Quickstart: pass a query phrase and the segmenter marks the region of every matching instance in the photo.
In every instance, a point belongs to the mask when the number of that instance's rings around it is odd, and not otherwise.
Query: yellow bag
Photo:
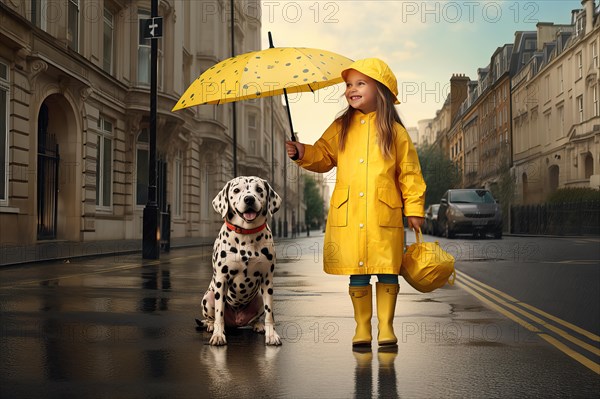
[[[440,247],[438,242],[422,242],[421,231],[416,231],[416,242],[408,247],[403,257],[400,273],[404,278],[412,287],[421,292],[430,292],[448,283],[453,286],[456,274],[454,267],[455,260],[453,256],[445,251]]]

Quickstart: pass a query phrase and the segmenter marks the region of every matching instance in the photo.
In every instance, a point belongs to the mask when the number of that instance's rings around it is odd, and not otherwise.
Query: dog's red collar
[[[252,229],[244,229],[240,227],[236,226],[232,224],[227,221],[225,221],[225,223],[227,227],[230,231],[233,231],[239,234],[254,234],[259,232],[266,228],[267,224],[265,223],[260,226],[257,227]]]

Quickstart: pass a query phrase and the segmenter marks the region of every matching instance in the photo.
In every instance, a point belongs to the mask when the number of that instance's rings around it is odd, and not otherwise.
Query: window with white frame
[[[79,51],[80,15],[80,0],[68,0],[68,20],[67,35],[69,47],[76,51]]]
[[[111,122],[100,116],[97,123],[98,132],[96,139],[96,206],[103,208],[109,208],[112,204],[112,168],[113,126]]]
[[[150,84],[151,50],[151,39],[144,39],[144,20],[150,18],[150,12],[146,10],[138,10],[139,29],[138,30],[138,55],[137,59],[138,69],[137,79],[138,83],[146,84]]]
[[[558,129],[559,137],[563,137],[564,135],[564,106],[562,105],[557,108],[558,120]]]
[[[583,59],[582,52],[579,52],[577,55],[578,76],[578,78],[581,78],[583,75]]]
[[[598,46],[598,42],[596,41],[594,41],[591,45],[593,65],[594,68],[598,68],[600,64],[599,63]]]
[[[103,68],[106,73],[113,74],[113,54],[114,32],[114,16],[111,11],[106,8],[104,10],[103,40]]]
[[[576,98],[576,103],[578,115],[578,120],[580,123],[583,122],[584,115],[583,108],[583,96],[581,95]]]
[[[9,70],[8,65],[0,61],[0,203],[4,203],[8,201],[8,175],[7,171],[8,159],[8,111],[10,86],[9,77]]]
[[[557,70],[558,72],[559,89],[559,93],[561,93],[564,91],[563,76],[563,67],[564,66],[560,65]]]
[[[47,18],[46,14],[48,6],[47,4],[47,0],[30,0],[31,9],[30,10],[30,21],[36,26],[42,29],[42,30],[46,30],[47,24]]]
[[[144,128],[138,135],[136,142],[136,172],[135,170],[136,178],[136,205],[141,206],[146,205],[148,201],[149,168],[149,133],[147,128]]]
[[[179,150],[176,155],[174,163],[174,185],[173,183],[174,191],[173,189],[174,195],[173,202],[174,206],[173,211],[173,215],[176,217],[181,217],[183,212],[183,159],[182,152]]]
[[[600,93],[600,85],[596,84],[592,89],[593,95],[593,102],[594,116],[596,117],[600,116],[600,103],[599,99]]]

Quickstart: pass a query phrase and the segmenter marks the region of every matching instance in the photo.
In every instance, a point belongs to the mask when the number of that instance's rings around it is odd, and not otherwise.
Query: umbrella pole
[[[291,133],[291,141],[297,141],[294,132],[293,124],[290,110],[288,97],[287,95],[287,91],[284,87],[283,92],[284,90],[284,95],[287,112],[290,127]],[[269,30],[268,34],[269,46],[270,48],[274,48],[274,46],[271,32]]]
[[[283,92],[284,90],[284,95],[286,106],[289,123],[290,128],[291,132],[291,141],[297,141],[294,132],[293,124],[289,104],[287,93],[287,91],[284,87]]]

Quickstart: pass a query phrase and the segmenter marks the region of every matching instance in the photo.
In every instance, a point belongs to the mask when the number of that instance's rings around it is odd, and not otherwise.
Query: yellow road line
[[[543,333],[536,327],[514,314],[510,312],[491,300],[477,292],[461,279],[456,282],[457,285],[471,294],[495,310],[529,330],[536,333],[543,339],[567,355],[590,369],[600,375],[600,365],[575,351],[549,335]],[[460,273],[465,277],[464,273]]]
[[[530,305],[524,306],[526,304],[492,287],[483,283],[464,273],[460,272],[460,276],[483,288],[494,292],[506,298],[513,303],[517,303],[543,316],[550,316],[555,321],[597,342],[599,337],[594,334],[574,325],[540,310]],[[491,293],[489,295],[493,297],[502,304],[512,309],[556,333],[566,339],[588,350],[598,356],[600,356],[600,349],[586,343],[573,336],[561,329],[549,323],[526,311],[519,308],[511,303],[507,302]]]
[[[513,297],[488,285],[479,281],[468,275],[463,272],[456,272],[459,274],[476,282],[481,286],[498,294],[502,296],[512,302],[517,303],[526,308],[560,324],[580,334],[585,336],[591,340],[595,341],[600,343],[600,336],[579,327],[573,324],[563,320],[531,305],[524,303]]]

